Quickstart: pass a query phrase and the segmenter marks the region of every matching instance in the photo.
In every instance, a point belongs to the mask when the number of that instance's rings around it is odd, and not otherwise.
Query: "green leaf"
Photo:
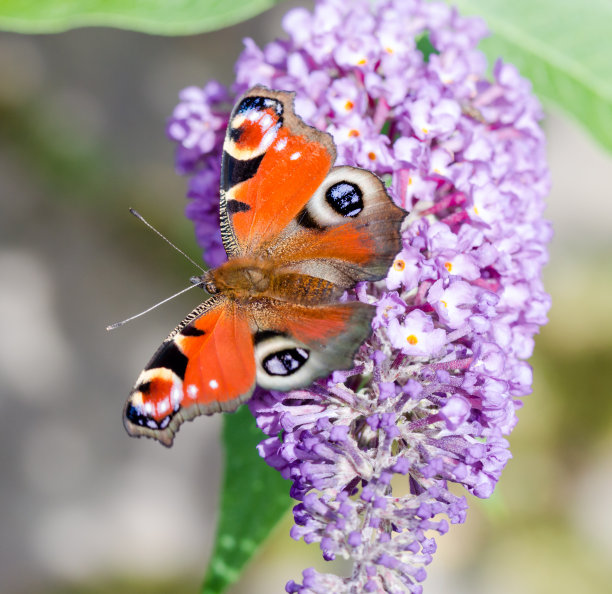
[[[90,26],[109,26],[155,34],[174,35],[182,35],[198,33],[222,28],[250,18],[273,6],[278,0],[0,0],[0,29],[24,33],[54,33],[77,27]]]
[[[523,75],[531,79],[536,93],[545,100],[558,106],[583,124],[598,141],[612,151],[612,2],[608,0],[590,0],[583,2],[572,0],[452,0],[462,14],[478,15],[484,18],[494,35],[482,43],[481,47],[491,61],[501,57],[517,66]]]
[[[424,62],[429,62],[429,59],[432,54],[439,54],[439,52],[432,44],[430,38],[429,31],[427,31],[422,34],[416,39],[416,45],[417,49],[421,52],[423,56]]]
[[[289,495],[290,482],[281,478],[279,473],[266,465],[258,455],[255,446],[266,436],[256,427],[254,419],[247,406],[243,406],[234,414],[224,414],[223,440],[225,447],[225,472],[220,501],[220,516],[214,548],[202,588],[202,594],[219,594],[238,579],[243,568],[292,504]]]

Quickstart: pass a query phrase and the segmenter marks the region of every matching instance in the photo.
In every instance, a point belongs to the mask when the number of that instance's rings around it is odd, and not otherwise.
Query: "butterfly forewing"
[[[335,149],[330,136],[304,124],[293,112],[293,94],[255,87],[237,103],[229,122],[223,149],[221,183],[221,217],[223,241],[229,255],[251,253],[274,241],[300,212],[328,173],[335,158]]]
[[[172,444],[174,434],[181,423],[202,414],[234,410],[252,394],[255,381],[255,366],[251,327],[247,318],[235,305],[225,299],[212,297],[209,301],[195,309],[170,335],[163,343],[140,375],[126,403],[123,422],[131,435],[146,435],[157,439],[168,446]]]

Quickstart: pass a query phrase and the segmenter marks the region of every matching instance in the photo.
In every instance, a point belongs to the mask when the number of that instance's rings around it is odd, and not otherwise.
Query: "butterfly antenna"
[[[198,282],[194,282],[196,279],[192,280],[193,284],[186,288],[163,300],[159,302],[147,309],[139,313],[124,320],[107,326],[106,329],[108,331],[115,329],[151,311],[165,303],[182,294],[192,289],[197,286],[201,286],[203,283],[203,281]]]
[[[142,222],[150,229],[153,231],[177,251],[183,255],[186,259],[203,272],[206,272],[204,268],[197,263],[167,238],[158,230],[152,225],[141,215],[134,208],[129,208],[130,213]]]

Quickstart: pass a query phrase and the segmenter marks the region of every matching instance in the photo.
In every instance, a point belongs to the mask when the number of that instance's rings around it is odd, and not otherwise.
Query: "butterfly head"
[[[192,284],[201,286],[206,292],[212,295],[219,293],[218,287],[216,286],[212,277],[212,271],[209,270],[203,274],[198,276],[193,276],[189,279]]]

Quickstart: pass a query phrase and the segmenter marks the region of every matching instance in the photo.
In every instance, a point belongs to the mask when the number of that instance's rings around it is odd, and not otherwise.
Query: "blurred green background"
[[[191,292],[127,326],[107,334],[104,326],[139,311],[187,285],[192,267],[127,214],[128,205],[136,208],[190,254],[199,255],[190,223],[183,217],[185,182],[173,172],[173,145],[165,138],[164,125],[182,87],[215,78],[230,84],[243,37],[252,36],[260,45],[280,35],[280,18],[293,1],[239,25],[196,37],[166,38],[109,29],[88,28],[51,36],[0,34],[0,390],[2,406],[0,437],[0,592],[9,593],[196,592],[199,587],[213,540],[220,473],[219,418],[202,418],[183,427],[171,451],[151,441],[129,439],[122,428],[122,405],[136,375],[169,330],[192,308],[198,297]],[[545,279],[553,300],[550,323],[536,340],[534,393],[527,398],[511,440],[513,454],[494,497],[488,501],[472,500],[467,523],[438,539],[439,548],[424,588],[427,594],[612,592],[612,236],[612,159],[571,121],[550,110],[545,121],[553,183],[547,215],[556,228]],[[290,540],[288,516],[231,592],[235,594],[279,592],[307,566],[326,568],[317,549]]]

